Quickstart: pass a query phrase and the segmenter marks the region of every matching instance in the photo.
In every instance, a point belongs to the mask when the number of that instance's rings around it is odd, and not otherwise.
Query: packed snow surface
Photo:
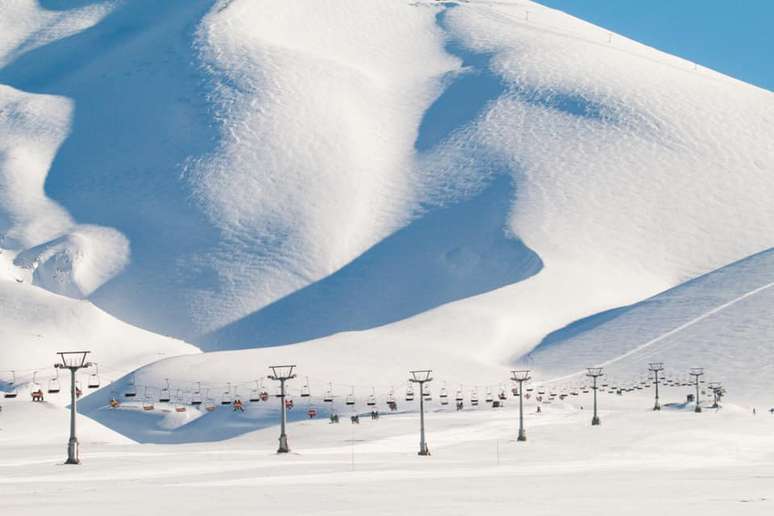
[[[77,514],[85,516],[172,512],[196,515],[236,515],[250,512],[310,514],[436,514],[453,515],[530,513],[538,515],[610,513],[632,515],[666,514],[739,515],[770,515],[773,496],[770,477],[774,465],[773,416],[741,410],[730,404],[719,410],[695,414],[677,407],[651,412],[649,396],[622,399],[604,394],[600,399],[602,426],[591,427],[589,399],[548,407],[539,416],[530,402],[525,420],[528,441],[515,443],[515,404],[502,409],[470,409],[462,412],[432,411],[426,418],[430,457],[418,457],[418,419],[415,413],[382,417],[377,422],[364,417],[357,426],[342,418],[340,425],[317,419],[288,425],[290,455],[276,455],[276,426],[223,442],[168,445],[131,445],[108,433],[98,434],[88,427],[83,427],[80,466],[61,466],[65,443],[42,442],[35,437],[36,426],[24,425],[30,437],[7,441],[5,427],[17,419],[23,407],[37,417],[47,408],[26,402],[0,414],[0,486],[5,514],[22,515]],[[682,396],[681,389],[666,394],[666,402]],[[237,420],[244,416],[232,412],[225,416]]]
[[[29,492],[47,486],[34,511],[58,510],[53,497],[81,492],[110,477],[115,482],[92,497],[92,512],[136,510],[115,493],[131,491],[151,510],[183,501],[187,513],[246,509],[256,488],[276,489],[278,506],[289,499],[303,512],[335,512],[321,502],[331,489],[344,501],[410,512],[424,492],[405,488],[426,482],[440,507],[458,504],[466,514],[482,500],[505,497],[493,514],[526,503],[514,482],[545,500],[566,489],[557,511],[531,506],[532,513],[592,509],[588,501],[613,492],[641,514],[693,505],[705,514],[756,512],[771,499],[760,479],[771,463],[769,419],[740,419],[770,405],[772,266],[774,223],[774,106],[772,94],[526,0],[450,2],[394,0],[168,0],[11,0],[0,5],[0,391],[19,393],[0,413],[3,489],[19,511],[31,509]],[[468,399],[509,388],[508,368],[531,367],[536,386],[567,391],[581,387],[585,366],[604,365],[609,383],[641,381],[649,361],[663,361],[672,378],[684,377],[689,367],[706,367],[706,380],[722,382],[732,402],[719,413],[688,419],[684,389],[673,396],[674,407],[657,415],[641,413],[612,396],[609,433],[569,424],[588,420],[588,400],[553,405],[542,421],[544,445],[504,449],[501,466],[479,459],[512,436],[513,414],[433,411],[440,458],[430,466],[413,458],[413,404],[369,429],[298,421],[330,390],[343,414],[349,394],[360,411],[371,394],[383,408],[388,395],[404,396],[408,369],[433,368],[435,402],[442,386]],[[61,448],[49,448],[65,425],[68,381],[52,368],[56,350],[86,348],[98,365],[80,374],[81,388],[96,374],[102,386],[82,399],[83,436],[103,468],[55,475],[48,470]],[[290,416],[308,459],[271,457],[277,408],[256,404],[239,414],[223,403],[270,387],[268,365],[297,363],[290,392],[297,400],[307,382],[313,395]],[[63,388],[40,404],[29,403],[31,391],[57,381]],[[221,407],[213,412],[189,404],[197,395]],[[229,496],[196,497],[203,486],[216,486]],[[350,472],[351,453],[363,457],[364,469]],[[688,478],[695,496],[674,487]],[[160,444],[143,452],[128,441]],[[299,483],[312,494],[299,500]]]

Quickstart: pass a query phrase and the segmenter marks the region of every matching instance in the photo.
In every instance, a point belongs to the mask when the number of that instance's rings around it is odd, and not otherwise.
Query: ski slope
[[[410,514],[420,509],[429,514],[513,514],[514,508],[542,515],[569,513],[589,516],[603,512],[644,515],[655,512],[712,515],[765,515],[771,511],[770,474],[774,452],[770,435],[774,418],[768,414],[753,416],[730,405],[719,412],[694,413],[680,410],[648,411],[649,398],[622,401],[613,396],[603,398],[602,427],[590,427],[588,407],[556,406],[538,416],[532,409],[526,417],[527,443],[514,443],[514,406],[501,410],[471,410],[461,413],[433,412],[427,416],[430,457],[417,457],[417,415],[386,416],[377,421],[362,419],[359,425],[313,421],[289,424],[290,455],[275,455],[277,428],[269,428],[226,442],[144,446],[132,445],[103,436],[82,435],[82,466],[60,467],[65,443],[43,444],[33,440],[10,443],[0,441],[0,488],[6,510],[19,515],[61,514],[62,510],[88,515],[175,511],[193,515],[232,514],[260,511],[327,515],[366,511],[372,514]]]
[[[638,376],[647,370],[647,362],[664,362],[667,369],[684,377],[691,367],[704,367],[708,380],[721,382],[735,398],[761,403],[770,403],[769,385],[774,381],[774,366],[770,359],[772,327],[768,314],[774,297],[773,250],[768,250],[712,272],[642,302],[578,321],[547,336],[541,344],[519,362],[540,370],[542,376],[559,377],[575,373],[579,363],[603,365],[612,377]]]
[[[112,394],[124,392],[132,380],[155,397],[166,382],[189,398],[196,384],[218,399],[230,386],[244,394],[276,363],[297,363],[296,392],[307,376],[318,398],[330,382],[339,397],[402,390],[408,369],[433,367],[439,386],[498,389],[513,365],[528,364],[545,383],[602,362],[620,377],[639,376],[648,360],[662,360],[676,371],[702,365],[744,405],[768,404],[767,320],[769,251],[774,245],[774,102],[770,93],[526,0],[450,2],[388,0],[208,1],[11,1],[0,4],[0,377],[4,389],[13,370],[27,397],[34,370],[48,380],[55,350],[87,346],[112,384],[83,399],[81,411],[122,434],[143,443],[223,440],[273,424],[272,413],[257,413],[236,422],[196,413],[104,409]]]

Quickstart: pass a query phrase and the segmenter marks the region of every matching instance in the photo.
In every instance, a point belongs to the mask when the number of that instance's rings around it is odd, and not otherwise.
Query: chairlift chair
[[[154,405],[152,396],[149,392],[148,388],[146,385],[145,389],[143,405],[143,410],[148,411],[150,411],[154,409]]]
[[[354,387],[353,387],[350,393],[346,396],[345,400],[345,404],[348,406],[354,406],[355,404],[354,389]]]
[[[58,378],[58,370],[57,368],[55,377],[49,379],[47,392],[50,394],[54,394],[60,392],[61,388]]]
[[[333,402],[333,398],[332,385],[330,382],[328,388],[324,394],[323,398],[323,402],[327,403],[331,403]]]
[[[259,402],[261,401],[260,396],[261,386],[260,388],[259,380],[255,380],[255,384],[256,384],[255,388],[251,390],[251,393],[248,399],[251,403]]]
[[[202,404],[202,398],[200,390],[200,382],[197,382],[197,386],[195,391],[192,394],[190,404],[193,406],[198,406]]]
[[[98,364],[94,362],[95,371],[89,376],[89,380],[86,386],[90,389],[94,389],[99,388],[100,384],[98,368]]]
[[[459,403],[464,401],[464,399],[462,387],[461,385],[460,388],[456,391],[455,400],[458,404]]]
[[[175,411],[179,413],[186,412],[186,408],[181,390],[179,389],[178,388],[175,398]]]
[[[472,406],[478,406],[478,402],[479,404],[477,389],[475,389],[471,391],[471,395],[470,397]]]
[[[231,405],[233,402],[233,398],[231,392],[231,384],[230,381],[227,385],[227,389],[223,394],[221,400],[221,405]]]
[[[124,393],[124,397],[131,398],[137,397],[136,396],[136,388],[135,379],[133,375],[129,381],[129,383],[127,389]]]
[[[303,398],[306,398],[310,397],[310,389],[308,379],[308,377],[306,377],[306,381],[301,390],[300,396]]]
[[[413,387],[410,383],[406,390],[405,399],[408,403],[409,402],[414,400],[414,392]]]
[[[11,390],[4,393],[4,398],[8,399],[12,399],[17,397],[18,393],[16,385],[16,382],[15,371],[11,371],[12,375],[12,379],[10,383]]]
[[[165,384],[162,388],[160,392],[159,398],[159,402],[166,403],[170,401],[171,399],[169,380],[165,378]]]
[[[375,390],[372,386],[372,394],[368,397],[367,402],[367,406],[372,407],[376,405],[376,401]]]
[[[432,394],[429,385],[425,384],[424,384],[422,389],[423,393],[422,392],[425,401],[432,401]]]
[[[204,404],[206,412],[211,412],[215,410],[217,406],[213,398],[209,396],[209,389],[208,389],[205,394],[206,400]]]
[[[439,397],[441,405],[444,406],[448,405],[448,394],[447,389],[445,383],[444,384],[439,393]]]

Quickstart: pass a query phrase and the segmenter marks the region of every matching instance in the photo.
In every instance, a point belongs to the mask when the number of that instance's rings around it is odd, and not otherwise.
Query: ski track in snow
[[[741,301],[757,294],[774,286],[774,282],[772,282],[747,292],[735,298],[728,302],[716,307],[693,319],[655,338],[650,340],[623,354],[612,359],[598,364],[594,364],[594,367],[606,367],[626,359],[631,356],[646,350],[655,344],[672,336],[732,306]],[[585,375],[586,371],[579,371],[579,372],[541,382],[549,384],[561,382],[581,375]],[[676,341],[673,345],[679,343]]]

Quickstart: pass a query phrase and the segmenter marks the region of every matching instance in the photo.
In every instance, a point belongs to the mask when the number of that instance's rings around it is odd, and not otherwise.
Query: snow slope
[[[521,363],[537,369],[542,377],[560,377],[578,372],[578,364],[604,365],[610,376],[618,378],[632,378],[647,373],[647,362],[663,362],[668,374],[685,378],[691,367],[704,367],[707,381],[721,381],[733,398],[753,403],[769,404],[773,401],[769,386],[774,382],[774,365],[771,354],[774,327],[769,315],[774,297],[774,250],[768,250],[697,278],[647,300],[576,322],[547,336],[539,346],[522,359]]]
[[[69,123],[38,152],[47,195],[78,222],[117,230],[130,244],[102,233],[81,248],[76,239],[56,240],[73,225],[41,208],[40,218],[56,219],[59,226],[13,246],[18,252],[45,245],[37,260],[45,263],[49,254],[83,255],[105,266],[86,282],[76,277],[61,287],[42,269],[37,284],[72,296],[87,296],[114,315],[148,329],[191,339],[213,350],[292,342],[391,323],[440,306],[444,314],[426,320],[454,320],[458,311],[481,312],[474,325],[504,329],[479,347],[495,361],[536,344],[545,333],[588,314],[639,300],[698,275],[771,246],[772,94],[703,69],[531,2],[296,2],[100,2],[66,5],[17,1],[5,10],[23,12],[31,25],[60,28],[32,31],[21,47],[21,36],[8,37],[0,80],[12,96],[50,97]],[[481,218],[464,210],[483,195],[496,195],[501,203]],[[465,223],[490,225],[495,235],[478,242],[466,236]],[[49,108],[15,107],[35,123]],[[377,288],[381,276],[389,276],[398,293]],[[9,221],[22,216],[22,209],[5,207]],[[424,282],[416,279],[426,269],[436,272]],[[443,293],[438,285],[454,282],[455,288]],[[433,230],[441,222],[449,233]]]
[[[92,346],[97,362],[114,365],[116,378],[159,356],[186,355],[157,362],[135,373],[136,382],[157,391],[166,379],[188,394],[198,381],[221,393],[228,384],[250,386],[271,363],[291,361],[320,388],[332,381],[340,394],[355,385],[359,398],[403,384],[407,369],[431,366],[448,385],[500,385],[506,368],[556,330],[594,314],[640,302],[701,275],[774,246],[774,105],[772,94],[527,1],[415,2],[394,0],[204,1],[11,1],[0,6],[0,215],[3,321],[13,345],[0,347],[4,372],[47,367],[56,348],[77,343]],[[550,374],[574,372],[594,360],[608,361],[713,307],[687,284],[688,308],[652,315],[660,322],[635,333],[651,317],[636,307],[597,328],[618,328],[627,313],[638,320],[612,332],[633,347],[590,344],[562,337],[562,345],[543,346],[531,357]],[[742,372],[765,347],[766,325],[744,325],[745,348],[723,325],[728,349],[715,351],[690,345],[663,358],[683,368],[688,350],[707,352],[708,369],[734,355],[734,370],[723,377],[751,400],[759,390]],[[148,414],[148,429],[183,426],[188,420]],[[84,400],[84,410],[98,418],[111,389]],[[158,334],[184,338],[214,353],[192,354],[193,346]],[[766,268],[741,280],[754,289]],[[717,295],[729,301],[736,289],[721,287]],[[642,365],[626,358],[632,375]],[[113,387],[125,389],[129,376]],[[179,439],[203,437],[195,431]]]

